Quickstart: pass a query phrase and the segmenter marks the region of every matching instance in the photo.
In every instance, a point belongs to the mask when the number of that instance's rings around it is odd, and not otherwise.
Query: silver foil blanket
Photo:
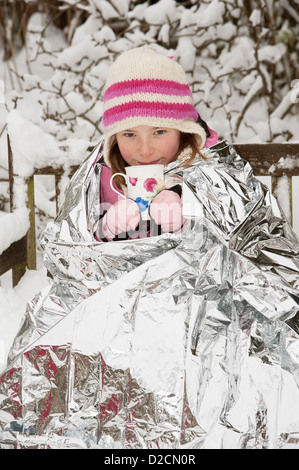
[[[207,160],[197,159],[191,167],[184,167],[182,162],[174,162],[165,169],[168,176],[179,178],[183,185],[184,212],[188,219],[181,234],[164,234],[151,238],[103,243],[95,242],[91,234],[99,213],[99,196],[101,143],[82,165],[69,184],[63,206],[55,221],[47,225],[42,242],[45,264],[49,273],[49,285],[28,303],[23,323],[11,349],[7,366],[0,376],[0,447],[4,449],[107,448],[143,449],[250,448],[299,448],[299,342],[298,337],[299,283],[299,243],[268,189],[253,176],[251,167],[225,141],[206,151]]]

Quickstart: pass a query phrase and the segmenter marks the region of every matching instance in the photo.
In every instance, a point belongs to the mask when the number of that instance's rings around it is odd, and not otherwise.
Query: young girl
[[[110,179],[113,173],[124,172],[126,166],[137,165],[161,164],[165,166],[178,159],[185,158],[187,164],[191,162],[204,146],[211,146],[217,142],[217,134],[208,127],[198,114],[193,105],[192,94],[182,67],[173,59],[158,53],[150,46],[143,46],[124,53],[113,64],[108,75],[105,90],[103,121],[106,131],[104,147],[104,161],[100,195],[101,204],[107,207],[107,203],[112,205],[109,209],[102,212],[100,221],[94,235],[97,240],[106,241],[129,238],[140,238],[163,232],[174,232],[180,230],[183,223],[181,195],[181,189],[179,185],[161,191],[150,204],[149,213],[151,217],[151,222],[141,222],[139,205],[131,199],[120,198],[110,187]],[[119,190],[125,192],[126,188],[122,186],[124,180],[118,176],[114,179]]]
[[[122,54],[112,67],[107,82],[104,107],[105,143],[100,142],[74,175],[65,191],[65,200],[56,218],[47,225],[41,243],[50,284],[26,304],[26,313],[10,352],[8,366],[0,377],[0,448],[22,448],[147,449],[270,448],[291,448],[299,431],[298,349],[299,246],[271,194],[253,175],[249,166],[228,143],[220,143],[206,153],[210,160],[193,159],[203,146],[216,142],[216,135],[198,121],[184,73],[175,61],[144,47]],[[141,226],[136,240],[106,243],[96,242],[93,236],[95,226],[97,239],[107,240],[136,235],[140,214],[138,205],[130,199],[122,199],[109,187],[112,174],[124,171],[125,165],[140,165],[158,162],[168,166],[170,177],[181,176],[202,210],[190,215],[190,225],[178,235],[167,232],[179,230],[183,221],[178,188],[164,189],[151,201],[150,212],[154,224],[161,226],[161,235],[151,239],[152,231]]]

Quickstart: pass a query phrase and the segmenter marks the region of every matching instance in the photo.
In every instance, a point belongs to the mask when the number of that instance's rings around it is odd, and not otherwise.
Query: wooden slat
[[[64,173],[65,175],[65,170],[63,166],[59,166],[55,168],[51,166],[47,166],[45,167],[39,168],[35,168],[34,170],[34,174],[37,175],[56,175],[61,177]],[[69,176],[72,176],[79,167],[79,165],[71,165],[69,169]]]
[[[281,176],[285,175],[290,176],[299,176],[299,144],[295,143],[269,143],[265,144],[234,144],[236,151],[246,160],[250,163],[256,176],[264,176],[268,175]],[[284,161],[282,160],[288,157],[287,165],[283,166]]]
[[[27,233],[27,263],[28,269],[36,269],[36,244],[35,221],[35,211],[34,188],[34,175],[27,179],[27,206],[29,210],[29,219],[30,227]]]
[[[25,235],[23,238],[17,241],[12,243],[9,248],[8,248],[2,253],[0,257],[1,261],[0,266],[0,275],[4,274],[14,266],[19,270],[21,269],[25,271],[25,269],[27,258],[27,238]]]

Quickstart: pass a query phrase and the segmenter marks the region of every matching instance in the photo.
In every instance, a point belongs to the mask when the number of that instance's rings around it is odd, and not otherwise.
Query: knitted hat
[[[188,84],[186,74],[182,68],[176,61],[157,52],[150,46],[144,46],[132,49],[120,55],[112,65],[108,73],[105,88],[103,122],[105,128],[104,159],[110,167],[109,154],[115,134],[127,129],[142,125],[158,127],[174,128],[183,132],[195,134],[198,140],[199,149],[204,146],[206,138],[205,130],[197,123],[198,114],[193,105],[192,93]]]

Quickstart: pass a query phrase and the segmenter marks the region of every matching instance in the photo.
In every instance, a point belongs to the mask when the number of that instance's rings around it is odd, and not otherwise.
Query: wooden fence
[[[239,154],[250,163],[256,176],[272,176],[272,192],[274,192],[279,182],[282,177],[287,177],[289,181],[290,195],[290,207],[292,207],[292,176],[299,176],[299,144],[295,143],[269,143],[265,144],[233,144]],[[0,255],[0,276],[9,270],[12,270],[12,277],[13,287],[17,284],[27,268],[30,269],[36,269],[36,246],[35,223],[34,182],[34,175],[55,175],[56,197],[56,209],[58,208],[59,184],[60,180],[64,173],[64,168],[45,167],[40,169],[36,169],[31,177],[26,180],[28,201],[27,204],[29,211],[30,227],[25,237],[15,242]],[[9,181],[10,195],[10,210],[13,211],[13,158],[8,138]],[[73,166],[71,170],[70,176],[76,171],[77,167]]]

